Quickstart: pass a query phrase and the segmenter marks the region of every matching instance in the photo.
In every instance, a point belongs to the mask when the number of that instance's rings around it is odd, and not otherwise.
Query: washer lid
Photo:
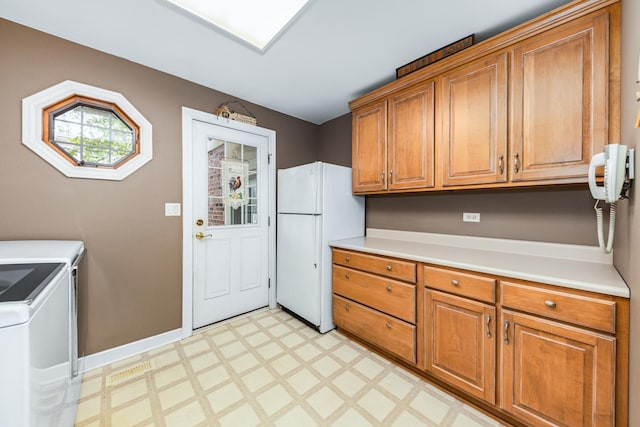
[[[63,262],[71,265],[76,258],[84,251],[84,245],[82,241],[60,240],[22,240],[18,241],[0,241],[0,264]]]
[[[11,326],[22,324],[28,321],[49,298],[53,292],[63,286],[68,296],[69,282],[69,273],[64,263],[22,264],[0,265],[0,280],[4,285],[8,285],[0,295],[3,300],[0,304],[0,329]]]
[[[0,265],[0,303],[11,302],[20,302],[31,303],[64,266],[64,263],[38,263],[36,264],[10,264]]]

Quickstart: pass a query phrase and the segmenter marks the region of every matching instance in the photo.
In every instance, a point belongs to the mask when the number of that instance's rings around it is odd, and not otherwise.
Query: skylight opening
[[[185,10],[209,22],[223,30],[241,39],[263,51],[267,48],[269,44],[300,12],[311,0],[279,0],[275,2],[260,0],[234,0],[230,1],[214,0],[167,0]]]

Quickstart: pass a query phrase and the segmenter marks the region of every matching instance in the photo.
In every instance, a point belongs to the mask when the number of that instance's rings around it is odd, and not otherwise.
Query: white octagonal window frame
[[[127,177],[147,163],[152,159],[152,125],[122,94],[73,81],[67,80],[23,99],[22,104],[22,143],[28,147],[46,161],[68,177],[111,180],[122,180]],[[133,158],[117,168],[87,167],[73,164],[52,148],[43,138],[43,111],[52,105],[74,95],[97,99],[115,104],[139,126],[139,136],[140,152]]]

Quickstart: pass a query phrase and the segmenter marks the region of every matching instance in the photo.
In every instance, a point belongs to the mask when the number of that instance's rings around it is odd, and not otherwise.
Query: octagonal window
[[[116,180],[124,179],[152,160],[152,127],[148,120],[120,93],[115,92],[72,81],[64,81],[27,97],[23,99],[22,115],[23,119],[22,136],[22,143],[54,167],[68,177],[77,178]]]
[[[139,153],[139,127],[130,119],[114,104],[102,102],[79,96],[73,96],[44,110],[43,139],[68,160],[77,166],[86,166],[116,168]]]

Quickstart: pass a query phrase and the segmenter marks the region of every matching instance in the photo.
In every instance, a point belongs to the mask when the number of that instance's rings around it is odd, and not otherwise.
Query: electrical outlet
[[[479,223],[480,221],[480,213],[470,213],[464,212],[463,215],[463,222],[475,222]]]
[[[180,216],[181,214],[181,204],[179,203],[165,203],[165,216]]]

